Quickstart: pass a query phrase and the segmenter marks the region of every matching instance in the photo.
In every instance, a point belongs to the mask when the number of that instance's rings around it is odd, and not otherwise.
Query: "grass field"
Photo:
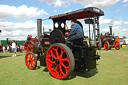
[[[12,53],[0,53],[0,85],[128,85],[128,46],[124,47],[126,48],[122,48],[119,50],[115,50],[113,47],[111,50],[107,51],[103,50],[99,51],[99,53],[101,57],[101,59],[97,61],[97,69],[92,70],[88,72],[73,72],[72,77],[68,80],[59,80],[54,78],[50,76],[48,71],[47,71],[46,67],[41,66],[40,68],[39,64],[40,64],[38,60],[38,66],[36,70],[28,70],[25,64],[25,53],[17,53],[17,57],[11,57],[12,55]]]

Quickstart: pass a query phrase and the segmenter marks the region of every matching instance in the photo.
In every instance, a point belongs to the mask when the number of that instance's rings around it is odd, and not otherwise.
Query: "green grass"
[[[110,49],[112,50],[106,51],[102,49],[99,53],[101,57],[101,59],[97,61],[97,69],[92,70],[88,72],[73,72],[72,77],[68,80],[59,80],[54,78],[50,76],[48,70],[47,72],[46,67],[41,66],[40,68],[39,64],[40,64],[38,60],[38,66],[36,70],[31,70],[27,69],[27,68],[24,61],[25,61],[25,53],[17,53],[17,57],[11,57],[12,55],[12,53],[0,53],[0,85],[128,85],[128,46],[124,47],[126,48],[122,48],[119,50],[115,50],[114,48]]]

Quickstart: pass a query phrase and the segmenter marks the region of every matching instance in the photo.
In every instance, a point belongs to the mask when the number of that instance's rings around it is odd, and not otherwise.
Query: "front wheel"
[[[115,49],[118,50],[120,49],[120,44],[117,40],[115,43]]]
[[[58,79],[65,79],[69,78],[69,77],[72,73],[74,70],[75,66],[75,62],[74,57],[71,50],[65,45],[61,43],[57,43],[52,45],[51,45],[47,52],[46,57],[46,63],[50,74],[54,77]]]
[[[37,59],[34,53],[30,52],[28,52],[25,57],[25,63],[28,69],[34,70],[36,68],[37,64]]]
[[[110,42],[106,41],[104,43],[104,48],[105,50],[109,50],[110,46],[109,47],[109,43]]]

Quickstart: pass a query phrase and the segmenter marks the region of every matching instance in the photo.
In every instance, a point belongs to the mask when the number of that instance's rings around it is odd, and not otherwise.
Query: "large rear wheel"
[[[29,69],[34,70],[36,68],[37,64],[37,59],[34,53],[30,52],[28,52],[25,57],[25,63],[28,68]]]
[[[74,70],[75,66],[75,62],[74,57],[71,50],[65,45],[61,43],[55,43],[57,44],[53,44],[52,47],[51,45],[47,52],[46,57],[46,63],[49,71],[52,76],[58,79],[64,79],[69,78],[69,77],[72,73]]]

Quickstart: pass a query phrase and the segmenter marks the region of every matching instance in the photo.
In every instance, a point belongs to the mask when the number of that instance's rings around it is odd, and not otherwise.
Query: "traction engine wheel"
[[[106,41],[104,43],[104,48],[105,50],[109,50],[110,46],[109,47],[109,43],[110,42]]]
[[[25,53],[29,52],[33,52],[33,45],[34,43],[32,41],[28,41],[24,43],[24,49]]]
[[[118,50],[120,49],[120,44],[117,40],[115,43],[115,49]]]
[[[34,53],[30,52],[28,52],[25,57],[25,63],[28,68],[29,69],[34,70],[36,68],[37,64],[37,59]]]
[[[54,77],[58,79],[64,79],[69,78],[69,77],[72,73],[74,70],[75,66],[75,62],[74,57],[71,50],[65,45],[61,43],[57,43],[52,45],[51,45],[47,52],[46,57],[46,63],[50,74]]]

